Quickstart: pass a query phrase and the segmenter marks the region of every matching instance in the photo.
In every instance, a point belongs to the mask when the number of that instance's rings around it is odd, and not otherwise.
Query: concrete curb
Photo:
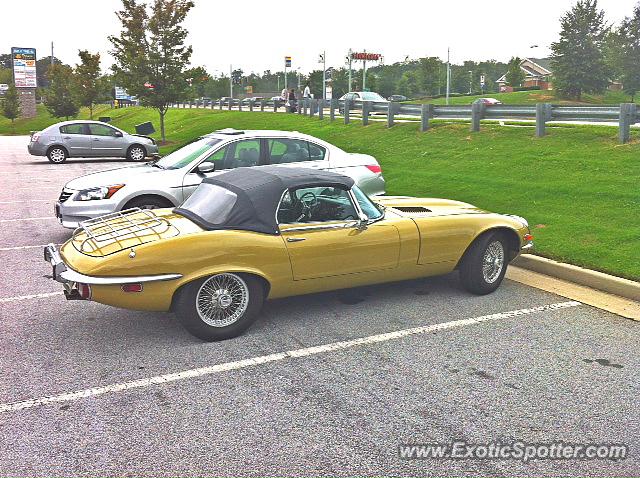
[[[529,254],[524,254],[516,258],[512,263],[515,266],[589,287],[595,289],[636,301],[640,301],[640,283],[630,280],[622,278],[568,264]]]

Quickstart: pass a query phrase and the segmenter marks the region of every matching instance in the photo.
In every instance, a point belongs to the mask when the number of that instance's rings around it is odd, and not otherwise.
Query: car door
[[[89,123],[88,127],[91,134],[91,155],[99,157],[124,157],[126,153],[126,141],[121,132],[107,125],[95,123]]]
[[[292,138],[267,138],[264,145],[265,151],[265,159],[268,164],[319,169],[329,169],[328,153],[326,148],[322,146],[304,139]]]
[[[71,157],[90,157],[92,152],[91,143],[91,136],[87,124],[83,123],[72,123],[60,127],[60,132],[62,143]]]
[[[264,164],[262,157],[261,140],[258,138],[252,138],[232,142],[218,149],[198,164],[209,163],[215,163],[215,168],[212,172],[200,173],[194,166],[184,177],[182,190],[185,201],[192,194],[204,178],[218,174],[223,171],[240,167],[250,167]]]
[[[397,228],[383,219],[370,224],[362,225],[351,195],[348,191],[336,188],[316,187],[314,188],[301,188],[285,193],[278,210],[279,227],[288,251],[294,280],[317,279],[348,274],[374,272],[398,268],[400,250],[400,236]]]

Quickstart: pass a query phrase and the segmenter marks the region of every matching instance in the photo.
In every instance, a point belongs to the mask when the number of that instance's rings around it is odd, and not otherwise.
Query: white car
[[[55,207],[55,213],[62,226],[69,228],[77,228],[80,222],[106,214],[135,207],[150,209],[177,206],[190,196],[203,179],[231,169],[269,165],[291,166],[334,171],[350,176],[367,195],[385,194],[385,183],[380,165],[374,157],[364,154],[348,153],[333,145],[314,137],[296,132],[259,130],[247,130],[243,131],[228,129],[218,131],[202,137],[191,143],[156,161],[89,174],[72,180],[65,185]]]

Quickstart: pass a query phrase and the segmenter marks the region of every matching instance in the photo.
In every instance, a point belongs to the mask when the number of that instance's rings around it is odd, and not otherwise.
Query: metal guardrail
[[[336,112],[343,116],[345,124],[350,122],[353,116],[357,116],[366,126],[371,115],[383,114],[387,119],[387,124],[390,128],[397,121],[396,117],[400,116],[404,119],[420,119],[420,131],[428,131],[431,119],[460,119],[471,120],[471,131],[480,131],[480,121],[484,119],[503,120],[536,120],[536,136],[544,136],[547,122],[554,121],[618,122],[619,128],[619,139],[622,144],[630,141],[630,126],[640,122],[640,108],[635,103],[624,103],[619,105],[589,106],[569,106],[540,103],[533,105],[494,105],[488,106],[480,103],[469,105],[446,105],[391,103],[382,102],[303,99],[297,102],[297,113],[312,116],[316,115],[322,119],[327,108],[330,120],[335,120]],[[263,100],[222,98],[217,100],[203,100],[172,104],[176,108],[206,108],[231,110],[235,108],[241,111],[269,111],[278,112],[281,108],[288,109],[283,100]]]

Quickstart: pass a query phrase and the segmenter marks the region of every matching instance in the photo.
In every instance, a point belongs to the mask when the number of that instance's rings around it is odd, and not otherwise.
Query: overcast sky
[[[192,65],[202,65],[212,74],[228,73],[230,63],[246,72],[282,69],[285,54],[293,57],[293,66],[305,72],[318,68],[318,54],[326,50],[327,66],[341,67],[348,50],[383,53],[385,63],[426,56],[446,57],[449,45],[452,61],[492,59],[506,61],[512,56],[544,57],[549,54],[549,45],[558,38],[560,16],[574,4],[576,0],[482,0],[408,1],[378,2],[358,0],[288,1],[244,0],[235,2],[212,0],[194,0],[196,5],[187,18],[188,41],[193,47]],[[31,0],[27,10],[22,2],[2,0],[2,16],[6,19],[0,28],[0,53],[9,52],[11,46],[36,47],[38,57],[49,56],[51,40],[57,57],[70,65],[78,62],[77,52],[80,48],[102,53],[102,69],[107,70],[112,63],[107,36],[119,33],[119,25],[114,12],[121,7],[121,0]],[[599,5],[606,13],[608,22],[617,22],[631,14],[636,0],[600,0]]]

